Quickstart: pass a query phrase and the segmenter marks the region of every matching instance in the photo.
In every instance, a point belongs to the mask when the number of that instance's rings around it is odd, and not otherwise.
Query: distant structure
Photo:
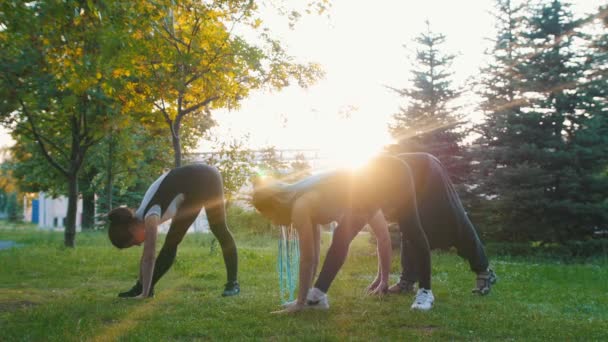
[[[321,161],[322,161],[328,158],[318,149],[275,149],[275,152],[279,160],[287,163],[298,161],[299,156],[302,156],[306,161],[310,163],[313,168]],[[196,152],[187,154],[186,158],[192,162],[205,162],[211,159],[218,159],[220,154],[218,151],[208,151],[206,152]],[[265,150],[252,150],[254,157],[254,162],[260,162],[264,159]]]
[[[37,198],[32,199],[30,203],[24,196],[23,209],[23,215],[24,221],[36,224],[41,228],[62,230],[65,226],[65,222],[66,218],[68,201],[67,197],[63,196],[53,197],[46,193],[40,191]],[[82,201],[80,198],[77,203],[76,227],[77,231],[81,231],[82,213]]]
[[[67,211],[67,197],[63,196],[59,196],[54,198],[43,192],[38,194],[38,198],[32,200],[29,206],[28,201],[24,199],[24,220],[36,224],[43,229],[63,230],[65,227],[65,223]],[[191,227],[189,232],[209,232],[209,227],[205,211],[201,209],[201,212]],[[79,199],[77,203],[76,226],[77,231],[82,231],[82,199]],[[169,230],[170,220],[159,226],[159,231],[165,233]]]

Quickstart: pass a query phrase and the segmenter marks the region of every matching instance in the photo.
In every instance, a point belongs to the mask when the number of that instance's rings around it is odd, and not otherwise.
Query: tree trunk
[[[78,189],[78,180],[77,175],[71,175],[68,178],[68,205],[65,226],[64,240],[64,244],[66,247],[73,248],[75,247],[76,219],[77,213]]]
[[[174,129],[172,133],[172,140],[174,152],[174,158],[175,166],[176,168],[181,166],[181,146],[179,132],[178,130]]]
[[[82,213],[82,219],[81,226],[83,230],[88,229],[93,229],[95,222],[95,195],[92,191],[83,192]]]
[[[106,192],[106,203],[107,209],[106,207],[107,213],[113,209],[113,197],[112,193],[113,189],[113,172],[112,174],[113,166],[114,140],[112,134],[110,132],[110,140],[108,146],[108,162],[107,169]]]

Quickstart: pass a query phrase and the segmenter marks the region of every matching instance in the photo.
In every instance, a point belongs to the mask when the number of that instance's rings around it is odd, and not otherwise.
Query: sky
[[[271,28],[286,44],[287,51],[299,60],[319,62],[327,75],[315,85],[307,89],[292,87],[276,93],[258,92],[243,102],[239,110],[215,112],[215,118],[219,124],[211,133],[222,138],[241,138],[248,134],[249,145],[253,148],[272,146],[279,148],[309,148],[320,149],[346,162],[354,162],[358,159],[364,159],[392,141],[387,126],[392,116],[404,102],[394,91],[388,90],[386,86],[402,88],[407,86],[410,78],[412,52],[416,49],[413,39],[426,29],[425,21],[429,20],[432,31],[446,35],[445,52],[457,55],[452,66],[454,86],[463,87],[467,79],[477,74],[485,59],[484,51],[492,45],[488,39],[494,35],[494,22],[490,12],[494,5],[494,0],[470,0],[464,1],[442,0],[409,1],[397,0],[357,1],[338,0],[333,2],[328,18],[313,16],[303,18],[293,31],[282,29],[286,25],[277,20]],[[590,13],[606,1],[592,0],[573,1],[573,9],[577,14]],[[213,149],[213,145],[204,139],[199,148],[206,151]],[[469,118],[474,121],[476,113],[470,112]]]
[[[292,86],[278,92],[258,91],[243,101],[238,110],[217,110],[213,116],[219,125],[209,133],[223,140],[245,139],[250,148],[273,146],[283,149],[320,149],[338,158],[352,160],[370,155],[392,140],[388,132],[387,125],[403,100],[385,86],[403,88],[409,84],[411,66],[411,53],[416,48],[413,39],[425,30],[425,21],[429,20],[433,31],[446,35],[445,52],[458,55],[453,64],[454,86],[464,86],[466,80],[477,73],[484,60],[484,50],[490,46],[487,38],[493,37],[494,23],[489,11],[493,8],[494,0],[430,0],[420,1],[386,0],[365,1],[334,0],[328,16],[311,15],[302,17],[293,30],[288,29],[285,20],[270,11],[264,17],[265,23],[276,36],[284,42],[286,50],[299,61],[320,63],[325,72],[325,78],[307,89]],[[574,12],[580,14],[592,12],[607,0],[572,0]],[[213,143],[203,138],[198,150],[208,151],[213,149]],[[5,131],[0,130],[0,146],[10,144]],[[471,111],[470,118],[475,120],[475,113]]]

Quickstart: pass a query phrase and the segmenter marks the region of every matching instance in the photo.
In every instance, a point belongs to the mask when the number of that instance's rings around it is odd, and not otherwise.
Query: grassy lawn
[[[113,248],[102,232],[78,233],[76,249],[63,249],[61,233],[45,232],[21,226],[12,226],[0,221],[0,240],[16,241],[21,246],[0,251],[0,341],[153,340],[332,340],[393,340],[406,341],[423,339],[444,340],[608,340],[608,262],[606,258],[583,264],[566,264],[549,261],[531,261],[492,257],[492,264],[499,277],[499,282],[488,297],[480,297],[470,294],[474,277],[460,257],[447,253],[434,253],[433,258],[433,289],[436,299],[435,308],[427,313],[410,311],[412,296],[367,297],[362,291],[373,278],[377,260],[366,236],[358,237],[351,249],[349,258],[330,291],[330,310],[326,312],[305,312],[290,316],[276,316],[268,313],[279,308],[279,295],[276,268],[277,242],[269,237],[248,238],[235,234],[239,246],[241,295],[229,298],[219,296],[226,278],[219,248],[212,249],[209,235],[191,234],[184,239],[173,267],[157,286],[155,298],[139,301],[117,299],[116,294],[131,287],[136,279],[140,248],[120,251]],[[399,269],[398,254],[394,253],[392,282],[396,279]],[[328,236],[324,237],[323,252],[327,248]]]

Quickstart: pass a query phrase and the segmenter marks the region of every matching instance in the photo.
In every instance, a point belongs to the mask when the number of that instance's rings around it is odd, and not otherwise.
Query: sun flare
[[[364,120],[353,120],[341,125],[335,130],[340,133],[335,135],[334,139],[328,140],[322,149],[326,151],[329,164],[335,167],[346,168],[357,168],[362,166],[374,156],[382,152],[384,146],[390,143],[390,139],[380,131],[376,130],[370,130],[369,128],[372,123]]]

